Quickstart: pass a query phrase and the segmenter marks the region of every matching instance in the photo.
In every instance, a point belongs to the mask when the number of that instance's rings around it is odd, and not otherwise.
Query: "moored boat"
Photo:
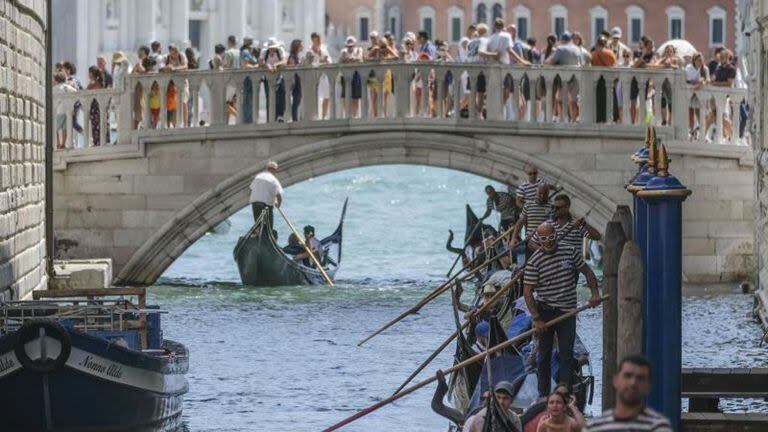
[[[267,220],[266,210],[259,217],[248,233],[240,238],[232,253],[237,264],[242,283],[246,285],[259,287],[266,286],[315,285],[326,284],[323,275],[319,270],[299,262],[294,261],[277,243]],[[332,281],[340,266],[341,258],[343,226],[348,200],[345,200],[337,228],[332,234],[322,239],[323,256],[319,258],[324,270]]]
[[[0,416],[0,431],[171,431],[180,428],[183,396],[187,391],[188,350],[181,343],[163,339],[159,309],[145,305],[145,288],[113,288],[109,289],[35,292],[35,298],[50,298],[45,301],[12,302],[0,304],[0,404],[7,415]],[[122,296],[138,296],[138,303],[131,302]]]

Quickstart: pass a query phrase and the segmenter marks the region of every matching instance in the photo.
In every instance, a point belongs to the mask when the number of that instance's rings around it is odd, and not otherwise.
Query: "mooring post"
[[[661,144],[656,160],[656,176],[649,180],[644,188],[636,192],[636,196],[647,206],[647,218],[646,222],[647,238],[645,260],[645,283],[643,332],[644,336],[644,353],[653,364],[652,389],[647,402],[649,406],[659,411],[668,417],[677,431],[680,427],[681,409],[681,374],[682,364],[681,344],[682,222],[682,203],[691,192],[675,177],[669,174],[666,148]]]
[[[642,313],[643,283],[643,277],[644,267],[641,252],[636,242],[632,240],[625,242],[618,267],[618,276],[617,297],[618,301],[617,332],[617,340],[616,355],[619,360],[628,355],[640,353],[643,349],[642,340],[643,317]]]
[[[646,129],[645,146],[634,153],[631,158],[639,167],[638,172],[625,188],[633,195],[633,234],[632,239],[638,244],[644,264],[646,262],[648,250],[646,246],[647,240],[647,204],[637,196],[637,192],[643,189],[647,184],[655,175],[656,171],[656,148],[657,140],[655,130],[650,126]],[[644,275],[643,283],[642,314],[647,317],[645,308],[648,303],[647,295],[648,289],[646,288],[647,280]],[[643,347],[645,344],[645,335],[643,332]]]
[[[612,219],[614,221],[620,222],[624,231],[625,237],[628,240],[633,240],[633,214],[628,205],[618,205]]]
[[[621,222],[611,221],[606,226],[604,243],[603,264],[603,295],[609,296],[603,305],[603,355],[602,378],[602,409],[606,410],[613,407],[615,395],[612,384],[612,379],[616,371],[617,363],[617,353],[616,349],[617,339],[617,319],[618,315],[617,286],[617,279],[619,263],[626,237]]]

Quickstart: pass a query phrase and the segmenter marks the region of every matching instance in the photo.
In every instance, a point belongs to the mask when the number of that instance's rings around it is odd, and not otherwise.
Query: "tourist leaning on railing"
[[[692,61],[685,68],[686,82],[692,86],[694,90],[701,90],[710,80],[709,70],[704,63],[703,57],[701,53],[695,53],[692,57]],[[701,100],[695,92],[690,101],[689,110],[689,140],[697,140],[701,125],[697,123],[700,118]]]

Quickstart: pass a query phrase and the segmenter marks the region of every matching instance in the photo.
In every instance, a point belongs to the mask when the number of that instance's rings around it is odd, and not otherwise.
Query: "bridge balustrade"
[[[707,86],[698,89],[686,83],[683,72],[674,70],[585,67],[511,66],[455,63],[416,63],[390,62],[287,67],[271,73],[265,67],[219,71],[184,71],[169,73],[133,74],[122,78],[113,89],[54,94],[58,149],[72,151],[99,145],[127,144],[165,129],[231,128],[264,130],[341,123],[373,124],[391,119],[406,122],[432,122],[436,125],[455,123],[473,125],[491,124],[495,127],[508,126],[512,131],[558,123],[558,128],[588,129],[595,128],[643,129],[649,121],[679,140],[689,140],[689,115],[695,117],[701,127],[695,139],[703,141],[708,124],[715,123],[713,142],[730,145],[747,144],[739,135],[741,123],[740,109],[746,98],[746,89]],[[486,97],[477,96],[483,80],[486,88]],[[319,100],[324,92],[331,97]],[[663,106],[670,110],[665,116]]]

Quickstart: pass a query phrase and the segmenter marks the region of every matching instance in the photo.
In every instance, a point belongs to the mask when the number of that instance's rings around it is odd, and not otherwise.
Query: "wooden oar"
[[[323,432],[330,432],[338,429],[383,407],[437,380],[437,376],[432,376],[409,387],[383,400],[363,409],[339,422],[323,430]],[[493,354],[513,345],[520,341],[530,337],[535,334],[536,330],[531,329],[515,337],[497,345],[484,352],[480,353],[449,368],[444,371],[445,375],[455,372],[484,359],[487,356]],[[549,328],[580,313],[589,308],[589,304],[581,306],[574,310],[552,320],[544,324],[544,329]],[[609,296],[604,296],[600,300],[601,304]]]
[[[450,278],[425,296],[415,305],[404,311],[396,317],[362,340],[356,345],[361,346],[366,342],[386,330],[406,317],[417,312],[424,306],[442,294],[450,288],[452,282],[472,265],[471,261]],[[486,261],[467,274],[461,277],[464,281],[482,269],[484,265],[498,258],[502,254],[499,254]],[[496,239],[488,246],[489,248],[493,246],[511,232],[514,226],[506,231]]]
[[[524,267],[518,270],[515,275],[511,278],[510,282],[500,289],[490,301],[484,303],[480,308],[472,311],[470,316],[463,323],[460,328],[442,342],[441,344],[425,361],[421,363],[397,389],[393,394],[396,394],[404,388],[450,344],[458,335],[462,331],[467,327],[473,318],[481,314],[485,311],[513,286],[523,273]]]
[[[335,286],[312,251],[281,208],[276,206],[279,212],[305,250],[318,269],[329,286],[332,287]]]

